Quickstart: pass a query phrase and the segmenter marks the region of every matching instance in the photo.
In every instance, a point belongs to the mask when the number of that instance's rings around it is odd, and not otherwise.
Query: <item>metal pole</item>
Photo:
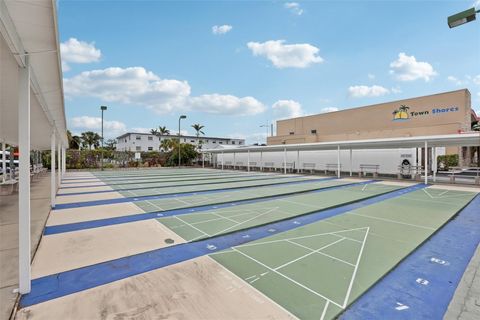
[[[202,151],[202,168],[205,168],[205,155]]]
[[[104,161],[104,125],[103,126],[104,118],[104,111],[102,107],[101,110],[101,149],[102,147],[101,154],[101,171],[104,171],[103,163]]]
[[[51,135],[51,205],[52,209],[55,208],[55,204],[56,186],[55,170],[56,162],[56,158],[55,153],[56,143],[55,138],[56,140],[56,135],[55,128],[53,128],[53,131]]]
[[[352,149],[350,149],[350,170],[349,175],[352,176],[352,170],[353,164],[352,157],[353,159],[352,154]]]
[[[297,150],[297,174],[300,170],[300,150]]]
[[[224,153],[222,150],[222,158],[221,167],[223,171],[224,169]]]
[[[263,152],[260,151],[260,171],[264,172],[263,171]]]
[[[284,148],[284,174],[288,173],[287,172],[287,157],[286,148]]]
[[[236,158],[236,154],[234,151],[233,156],[233,168],[235,171]]]
[[[19,214],[19,285],[19,293],[24,294],[31,292],[31,269],[30,265],[31,259],[31,239],[30,217],[31,213],[30,200],[30,68],[29,57],[25,56],[26,66],[19,70],[18,108],[19,114],[18,120],[19,156],[19,194],[18,198]]]
[[[340,165],[340,146],[338,146],[337,153],[337,177],[340,178],[340,168],[341,170]]]
[[[438,149],[435,147],[433,148],[432,149],[433,157],[432,161],[433,171],[433,182],[436,182],[437,163],[436,149]]]
[[[66,147],[64,147],[63,150],[63,163],[62,165],[64,175],[66,172]]]
[[[61,158],[60,147],[61,149],[60,138],[59,141],[57,145],[57,157],[58,165],[57,163],[58,168],[57,173],[57,184],[60,188],[61,182]]]
[[[7,175],[6,168],[6,144],[4,140],[2,143],[2,177],[4,183],[6,179],[6,173]]]
[[[425,141],[425,145],[424,156],[425,157],[424,162],[424,166],[425,180],[425,184],[428,184],[428,145],[427,141]]]
[[[250,172],[250,150],[248,150],[247,163],[247,171]]]
[[[178,166],[180,169],[181,165],[181,140],[180,136],[181,132],[181,117],[179,117],[178,130]]]

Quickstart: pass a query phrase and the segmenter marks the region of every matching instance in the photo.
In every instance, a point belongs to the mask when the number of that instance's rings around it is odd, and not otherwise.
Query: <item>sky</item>
[[[147,132],[159,126],[166,126],[175,134],[178,130],[178,118],[182,113],[188,116],[182,123],[182,133],[194,134],[191,124],[202,124],[206,136],[244,138],[250,143],[264,142],[267,131],[262,125],[274,123],[279,119],[322,113],[465,88],[471,92],[473,109],[480,111],[480,21],[475,21],[449,30],[446,17],[474,6],[480,7],[480,1],[298,1],[83,1],[58,0],[58,10],[65,97],[68,127],[75,135],[88,130],[100,132],[100,105],[109,107],[104,115],[105,138],[113,138],[126,132]]]

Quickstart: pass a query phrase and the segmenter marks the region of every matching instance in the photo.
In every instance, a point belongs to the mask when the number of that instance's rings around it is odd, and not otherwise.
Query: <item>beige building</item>
[[[479,120],[471,108],[471,95],[467,89],[454,91],[361,107],[338,111],[277,121],[277,135],[268,138],[267,143],[270,145],[355,140],[383,138],[451,134],[471,131],[471,125]],[[456,148],[449,148],[446,153],[459,153],[462,164],[470,163],[473,157],[473,150],[466,148],[462,151]]]

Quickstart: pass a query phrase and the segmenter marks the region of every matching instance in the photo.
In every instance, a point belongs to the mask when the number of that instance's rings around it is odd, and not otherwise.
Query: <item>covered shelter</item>
[[[22,295],[30,291],[30,263],[31,259],[30,238],[30,150],[51,150],[51,205],[55,206],[54,200],[58,184],[65,169],[65,151],[68,145],[64,104],[62,73],[58,35],[56,0],[26,0],[24,1],[0,1],[0,142],[2,146],[2,170],[5,178],[5,144],[17,146],[19,151],[18,183],[19,184],[19,290]],[[56,159],[58,163],[58,174],[55,173]]]
[[[407,148],[423,148],[425,162],[424,167],[428,168],[428,148],[432,148],[434,162],[437,147],[461,146],[480,146],[480,132],[468,132],[470,133],[456,134],[392,138],[377,139],[340,141],[279,145],[257,146],[240,147],[232,149],[224,149],[220,150],[216,149],[203,150],[200,152],[214,155],[218,155],[244,153],[248,153],[247,170],[250,171],[250,153],[259,153],[261,155],[266,152],[283,152],[283,170],[286,175],[287,171],[287,152],[297,152],[297,160],[299,164],[300,152],[305,151],[337,150],[337,174],[340,178],[341,167],[340,160],[340,150],[350,150],[350,164],[352,163],[352,150],[384,149]],[[425,183],[428,183],[428,173],[425,169]],[[221,167],[224,168],[224,159],[222,155]],[[350,175],[352,175],[352,166],[350,165]],[[435,176],[435,169],[433,173]]]

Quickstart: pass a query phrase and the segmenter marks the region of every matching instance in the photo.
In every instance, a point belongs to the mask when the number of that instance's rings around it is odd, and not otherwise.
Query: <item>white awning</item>
[[[30,0],[16,1],[9,0],[0,2],[0,142],[18,145],[18,89],[19,69],[25,66],[25,56],[29,55],[31,70],[31,149],[50,149],[50,137],[54,127],[62,144],[67,145],[66,126],[63,93],[63,86],[59,44],[58,40],[57,17],[55,0]]]
[[[211,149],[202,150],[203,153],[232,153],[255,152],[294,151],[300,150],[305,151],[335,150],[339,147],[344,150],[373,149],[415,148],[419,148],[424,147],[425,141],[431,147],[462,146],[480,146],[480,132],[476,133],[472,133],[445,135],[424,136],[381,139],[342,141],[297,144],[293,144],[262,146],[251,146],[225,150]]]

